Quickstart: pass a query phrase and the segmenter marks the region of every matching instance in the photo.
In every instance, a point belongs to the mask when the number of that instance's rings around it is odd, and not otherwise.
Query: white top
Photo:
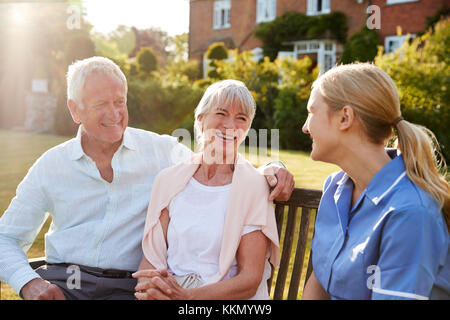
[[[219,258],[225,220],[231,188],[231,184],[223,186],[206,186],[191,178],[185,189],[173,198],[168,208],[170,221],[167,232],[168,252],[168,271],[177,275],[185,275],[189,273],[197,273],[205,283],[219,271]],[[263,277],[256,294],[252,299],[268,299],[267,280],[270,276],[271,270],[267,254]],[[237,273],[237,262],[235,258],[228,273],[223,279],[233,278]],[[261,230],[261,226],[244,226],[242,236],[256,230]]]
[[[17,189],[16,195],[0,220],[0,281],[8,283],[17,292],[29,281],[40,276],[29,265],[25,252],[30,247],[48,215],[52,216],[52,224],[45,237],[46,262],[55,263],[73,263],[106,269],[137,270],[142,256],[142,248],[141,244],[147,210],[154,179],[161,170],[191,157],[192,153],[189,149],[178,143],[176,138],[129,127],[125,131],[121,145],[115,153],[111,163],[114,173],[114,179],[110,184],[101,177],[94,161],[84,153],[81,144],[81,129],[77,136],[45,152],[33,165]]]

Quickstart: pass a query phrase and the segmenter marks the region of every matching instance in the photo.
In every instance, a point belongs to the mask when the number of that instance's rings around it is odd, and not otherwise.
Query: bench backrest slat
[[[295,188],[290,199],[285,202],[275,202],[275,212],[278,232],[280,237],[280,248],[281,252],[280,265],[279,269],[274,272],[268,282],[269,293],[271,292],[273,283],[275,284],[272,296],[274,300],[280,300],[286,298],[285,290],[287,289],[287,300],[294,300],[298,298],[299,288],[302,281],[304,286],[312,271],[312,267],[310,251],[310,241],[313,233],[315,213],[319,205],[322,192],[318,190],[299,188]],[[308,261],[307,266],[304,265]]]

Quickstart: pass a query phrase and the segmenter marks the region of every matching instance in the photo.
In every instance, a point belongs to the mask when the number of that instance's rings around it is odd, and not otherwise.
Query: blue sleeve
[[[394,212],[388,218],[383,228],[379,251],[379,258],[375,270],[372,292],[372,299],[428,299],[437,276],[439,268],[445,259],[447,248],[446,234],[441,217],[434,215],[425,208],[420,206],[415,206]]]

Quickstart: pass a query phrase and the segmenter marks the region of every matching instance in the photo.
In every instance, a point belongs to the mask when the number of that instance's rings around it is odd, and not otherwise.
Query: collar
[[[387,195],[391,192],[394,188],[406,175],[403,156],[400,154],[392,152],[392,150],[388,150],[387,153],[392,159],[389,163],[384,166],[372,179],[366,189],[366,195],[370,198],[372,202],[376,205]]]
[[[75,161],[78,160],[85,155],[85,154],[82,147],[81,138],[84,130],[82,125],[80,125],[78,129],[76,137],[74,138],[74,142],[72,146],[71,154],[70,155],[70,159]],[[119,151],[122,147],[123,146],[127,148],[127,149],[135,151],[137,149],[135,140],[130,131],[129,127],[127,127],[124,132],[122,142],[118,149]]]
[[[81,138],[83,129],[81,124],[78,128],[77,134],[75,138],[74,137],[74,142],[72,146],[71,154],[70,155],[70,159],[75,161],[80,159],[85,154],[82,148],[81,142]]]
[[[130,150],[136,151],[137,149],[136,142],[133,135],[132,135],[130,131],[131,129],[128,127],[127,126],[124,132],[122,143],[123,146]]]

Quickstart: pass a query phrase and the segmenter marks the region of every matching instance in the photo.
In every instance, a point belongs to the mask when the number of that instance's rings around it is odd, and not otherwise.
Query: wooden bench
[[[310,251],[310,242],[313,235],[315,215],[322,195],[322,191],[318,190],[299,188],[295,188],[289,200],[285,202],[275,202],[275,212],[280,243],[281,257],[279,269],[273,273],[271,277],[268,281],[269,292],[274,300],[283,300],[281,299],[294,300],[301,299],[299,292],[300,283],[304,287],[312,271],[312,265]]]
[[[322,192],[319,190],[300,188],[295,188],[289,200],[285,202],[275,202],[275,210],[278,232],[280,239],[281,260],[279,270],[273,271],[268,283],[269,292],[274,300],[281,300],[286,298],[290,300],[300,299],[299,292],[300,283],[304,286],[312,271],[311,257],[310,252],[310,242],[313,230],[315,214],[321,198]],[[46,263],[44,257],[29,260],[30,266],[35,269]],[[305,270],[306,261],[308,261]],[[287,289],[287,297],[285,292]]]

